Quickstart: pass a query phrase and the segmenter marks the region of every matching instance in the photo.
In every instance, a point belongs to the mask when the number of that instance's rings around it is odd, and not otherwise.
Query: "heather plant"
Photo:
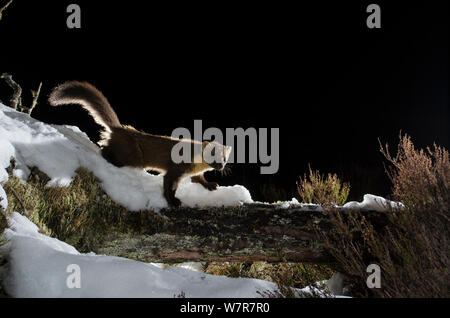
[[[297,184],[298,193],[304,203],[328,204],[333,203],[339,205],[343,205],[347,200],[350,189],[350,185],[347,183],[342,183],[336,174],[321,175],[319,171],[313,171],[309,166],[309,177],[305,174],[303,178],[301,176]]]
[[[404,208],[390,209],[384,213],[380,213],[377,218],[368,220],[368,215],[359,211],[353,211],[343,214],[331,206],[325,207],[328,214],[334,229],[327,233],[321,233],[326,247],[337,262],[336,269],[343,273],[350,282],[353,296],[360,297],[449,297],[450,239],[449,230],[450,222],[450,199],[449,195],[450,175],[450,162],[447,150],[436,145],[432,148],[416,149],[408,135],[400,136],[397,155],[391,155],[387,145],[380,148],[390,165],[385,169],[393,184],[392,191],[392,198],[404,203]],[[378,264],[381,269],[381,288],[369,289],[365,283],[368,275],[366,271],[368,264]],[[386,220],[378,224],[373,220]]]
[[[450,194],[450,173],[449,154],[446,149],[434,144],[432,148],[428,147],[425,149],[416,149],[409,136],[405,135],[400,137],[397,153],[394,157],[390,154],[388,144],[384,147],[380,144],[380,150],[391,165],[387,169],[387,173],[393,184],[392,194],[394,200],[399,200],[408,206],[417,209],[432,210],[439,214],[448,214],[448,209]]]

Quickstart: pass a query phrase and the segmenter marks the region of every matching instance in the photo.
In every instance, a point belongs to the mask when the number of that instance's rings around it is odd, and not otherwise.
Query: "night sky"
[[[390,190],[390,183],[384,172],[382,156],[379,152],[378,138],[395,148],[400,130],[411,135],[416,145],[422,147],[436,143],[449,148],[448,52],[449,6],[445,1],[408,2],[404,1],[335,1],[306,4],[253,3],[244,5],[240,2],[191,3],[141,6],[142,1],[113,2],[95,1],[15,1],[5,12],[0,24],[0,72],[9,72],[23,88],[25,103],[29,102],[29,91],[43,81],[42,95],[32,116],[48,123],[77,125],[97,142],[99,126],[80,108],[75,106],[51,108],[45,100],[51,88],[61,82],[74,79],[90,81],[104,92],[123,123],[151,133],[169,135],[175,127],[193,128],[194,119],[202,119],[204,128],[269,127],[280,128],[280,169],[276,175],[259,175],[259,164],[232,164],[229,177],[211,173],[206,177],[225,185],[239,183],[249,188],[255,200],[267,199],[264,188],[280,188],[279,199],[289,199],[294,195],[296,179],[307,171],[308,165],[323,172],[335,172],[352,186],[350,199],[361,200],[364,193],[387,195]],[[366,25],[366,6],[373,2],[381,6],[381,29],[368,29]],[[78,3],[81,8],[81,29],[67,29],[66,24],[68,3]],[[11,90],[1,81],[0,99],[7,102]]]

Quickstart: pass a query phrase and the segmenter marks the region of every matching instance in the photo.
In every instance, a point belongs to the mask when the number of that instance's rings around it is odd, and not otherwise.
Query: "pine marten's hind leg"
[[[218,184],[215,182],[208,182],[203,175],[203,174],[199,175],[198,175],[191,177],[191,181],[194,183],[198,183],[200,184],[207,189],[211,191],[215,190],[218,188]]]
[[[164,177],[163,183],[164,191],[164,195],[167,201],[169,206],[174,207],[178,207],[181,205],[181,201],[177,198],[175,197],[175,193],[177,189],[181,176],[181,174],[176,173],[168,171]]]
[[[108,161],[110,163],[118,167],[123,167],[124,165],[117,156],[113,150],[109,147],[103,147],[101,151],[102,157]]]

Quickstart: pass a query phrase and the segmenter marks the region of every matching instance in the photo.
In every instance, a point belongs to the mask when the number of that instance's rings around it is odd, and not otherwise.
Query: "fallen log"
[[[95,253],[127,257],[147,262],[170,263],[177,263],[190,261],[205,262],[215,261],[222,262],[252,262],[257,261],[280,262],[284,261],[291,262],[329,263],[333,260],[326,252],[317,231],[330,231],[332,226],[327,215],[316,206],[307,209],[298,207],[281,208],[277,205],[261,204],[246,204],[240,207],[226,208],[180,208],[161,211],[166,220],[157,228],[153,227],[143,234],[129,233],[114,234],[106,238],[101,245],[96,248]],[[367,218],[380,219],[381,214],[373,211],[366,211]],[[343,209],[340,213],[347,213]]]
[[[252,203],[234,207],[206,208],[186,208],[166,209],[161,211],[162,216],[148,210],[132,212],[110,200],[100,188],[95,178],[89,171],[81,169],[77,170],[77,176],[69,188],[60,188],[46,187],[49,178],[37,169],[30,167],[30,175],[25,184],[12,175],[12,168],[9,169],[10,178],[4,186],[8,196],[8,212],[21,211],[29,217],[33,217],[42,228],[43,233],[56,237],[76,247],[79,251],[126,257],[147,262],[176,263],[191,261],[204,262],[218,261],[243,262],[265,261],[272,262],[297,262],[330,263],[334,260],[326,253],[320,233],[329,233],[334,230],[328,214],[322,212],[320,205],[301,205]],[[372,211],[361,211],[375,229],[381,228],[386,221],[385,214]],[[345,216],[348,211],[341,208],[339,212]],[[13,161],[10,167],[14,167]]]

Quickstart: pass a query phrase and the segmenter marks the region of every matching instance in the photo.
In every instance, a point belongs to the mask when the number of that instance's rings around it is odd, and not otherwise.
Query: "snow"
[[[187,297],[234,297],[238,298],[247,297],[261,297],[257,292],[272,291],[276,290],[276,284],[261,280],[210,275],[180,267],[169,267],[163,269],[155,265],[118,257],[79,253],[75,248],[55,238],[51,238],[39,233],[36,225],[18,213],[13,213],[8,219],[9,226],[3,234],[8,241],[2,248],[2,252],[8,257],[8,264],[3,282],[6,292],[13,297],[165,297],[171,298],[184,292]],[[80,288],[68,288],[67,281],[72,272],[67,272],[67,267],[72,264],[77,264],[80,269]]]
[[[404,205],[400,202],[396,202],[388,200],[382,197],[370,194],[365,194],[362,202],[351,201],[344,204],[343,208],[350,209],[370,210],[375,211],[382,212],[386,212],[392,209],[404,208]]]
[[[342,206],[335,205],[336,208],[343,209],[356,209],[364,211],[368,211],[389,212],[391,209],[404,208],[404,205],[400,202],[391,201],[386,199],[382,197],[371,194],[364,194],[362,202],[352,201],[346,203]],[[281,201],[273,203],[261,202],[255,202],[253,203],[268,205],[272,206],[278,209],[290,209],[294,208],[298,211],[316,211],[320,212],[323,211],[323,206],[319,204],[304,203],[300,203],[295,197],[290,201]]]
[[[6,210],[8,205],[7,195],[6,194],[2,186],[0,184],[0,212],[1,214],[2,210]]]
[[[30,172],[28,167],[36,166],[50,177],[49,186],[68,186],[74,178],[76,169],[84,166],[98,177],[105,192],[116,202],[132,211],[153,209],[158,210],[168,206],[163,194],[163,177],[149,174],[143,169],[139,169],[127,167],[118,168],[107,162],[100,154],[99,148],[89,140],[86,134],[80,131],[77,127],[46,124],[30,117],[29,115],[16,111],[9,107],[0,104],[0,182],[7,181],[8,175],[5,169],[10,165],[10,158],[14,157],[17,164],[12,174],[25,182]],[[193,207],[214,206],[233,206],[253,202],[250,193],[245,187],[238,185],[226,187],[220,187],[216,190],[211,192],[205,189],[198,184],[194,184],[189,180],[183,180],[178,189],[176,195],[185,206]]]
[[[185,262],[178,265],[179,267],[187,269],[192,271],[203,272],[204,268],[203,264],[199,262]]]
[[[4,182],[8,180],[8,175],[5,169],[4,168],[8,167],[10,164],[10,158],[15,155],[14,154],[14,148],[7,140],[3,139],[0,134],[0,182]],[[2,114],[0,111],[0,123],[3,119],[2,118]]]
[[[300,211],[323,211],[323,207],[319,204],[304,203],[300,203],[296,198],[292,198],[291,201],[280,201],[273,203],[261,203],[263,204],[270,205],[278,209],[286,209],[295,208],[299,210]]]

